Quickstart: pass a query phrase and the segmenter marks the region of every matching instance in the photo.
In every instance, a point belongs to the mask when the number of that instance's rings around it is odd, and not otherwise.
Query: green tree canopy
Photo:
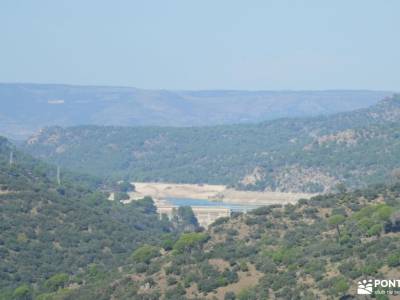
[[[160,249],[157,247],[149,245],[148,246],[147,244],[142,246],[135,250],[131,256],[131,258],[134,262],[139,263],[146,263],[148,264],[151,260],[151,259],[156,257],[160,255]]]
[[[197,233],[194,232],[190,233],[183,233],[175,244],[173,249],[177,252],[180,253],[193,250],[195,248],[199,247],[208,240],[209,236],[205,233]]]

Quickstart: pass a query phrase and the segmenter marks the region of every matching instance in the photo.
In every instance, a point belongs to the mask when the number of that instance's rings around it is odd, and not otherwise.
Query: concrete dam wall
[[[204,227],[208,227],[211,224],[217,219],[221,217],[230,217],[231,213],[230,209],[226,207],[219,207],[197,206],[192,206],[193,213],[194,213],[200,225]],[[175,213],[179,206],[167,205],[157,205],[157,211],[160,215],[165,214],[171,219]]]

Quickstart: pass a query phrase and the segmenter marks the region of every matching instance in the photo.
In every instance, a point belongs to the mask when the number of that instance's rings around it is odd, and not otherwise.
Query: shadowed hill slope
[[[41,283],[53,275],[60,273],[75,274],[83,271],[91,264],[95,263],[105,267],[115,266],[129,256],[136,247],[144,242],[155,243],[164,232],[169,230],[168,224],[160,222],[151,199],[144,200],[128,205],[124,205],[108,201],[104,194],[91,189],[88,184],[79,184],[80,178],[65,178],[60,186],[53,179],[47,176],[48,166],[15,150],[7,140],[0,137],[0,288],[0,295],[4,295],[11,289],[23,284]],[[9,153],[14,149],[14,163],[9,165]]]

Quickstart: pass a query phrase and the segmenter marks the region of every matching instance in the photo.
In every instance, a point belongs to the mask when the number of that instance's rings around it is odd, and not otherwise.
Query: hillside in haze
[[[81,172],[85,172],[119,180],[123,178],[139,181],[161,181],[183,183],[203,183],[224,184],[250,190],[318,192],[329,192],[342,183],[352,188],[387,181],[397,174],[400,167],[400,100],[399,96],[394,96],[368,108],[322,117],[281,119],[254,124],[231,125],[185,128],[80,126],[68,128],[54,127],[47,128],[30,138],[22,148],[33,155]]]
[[[148,90],[132,88],[114,87],[29,84],[5,84],[0,84],[0,134],[17,139],[25,138],[42,127],[54,125],[65,126],[88,125],[141,126],[147,125],[166,126],[196,126],[259,122],[284,117],[299,117],[325,115],[366,107],[389,95],[391,92],[371,91],[348,91],[344,90],[320,91],[188,91]]]

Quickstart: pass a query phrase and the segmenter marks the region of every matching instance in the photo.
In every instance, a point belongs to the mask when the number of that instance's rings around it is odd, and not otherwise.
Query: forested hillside
[[[327,192],[342,184],[352,188],[360,187],[379,182],[389,181],[399,175],[400,161],[400,96],[392,96],[369,108],[323,117],[288,119],[283,119],[256,124],[183,128],[137,127],[113,127],[83,126],[67,128],[55,127],[46,128],[25,143],[24,149],[34,155],[76,170],[116,179],[125,178],[140,181],[165,181],[183,183],[205,183],[226,184],[245,189],[282,191]]]
[[[218,299],[235,300],[284,299],[356,299],[357,281],[367,278],[400,278],[400,183],[389,186],[380,185],[348,193],[331,194],[300,201],[295,205],[261,207],[248,214],[239,214],[230,219],[218,219],[207,232],[182,234],[178,239],[164,239],[163,248],[144,246],[138,249],[125,263],[119,272],[111,272],[100,277],[90,277],[84,282],[81,278],[71,279],[77,284],[72,288],[59,290],[57,299],[172,299]],[[376,299],[390,299],[385,295],[377,295]]]
[[[19,139],[25,138],[44,126],[57,125],[63,126],[90,125],[147,126],[155,125],[160,126],[197,126],[256,122],[284,117],[291,117],[325,115],[362,108],[374,104],[382,98],[388,96],[391,92],[358,90],[352,91],[341,90],[323,91],[231,91],[227,90],[205,91],[186,91],[148,90],[126,87],[86,86],[39,84],[10,84],[2,83],[0,87],[0,101],[1,105],[0,120],[0,134]]]
[[[25,294],[33,294],[33,289],[39,286],[43,288],[42,292],[51,291],[66,283],[70,275],[85,272],[89,267],[106,268],[114,267],[121,263],[142,243],[158,244],[161,236],[172,229],[168,221],[160,221],[151,199],[146,199],[127,205],[109,201],[104,193],[93,190],[93,182],[80,176],[74,177],[72,173],[62,179],[61,184],[57,184],[55,177],[48,176],[51,167],[17,151],[13,147],[6,139],[0,137],[0,299],[31,299],[22,297]],[[10,154],[13,150],[13,158],[10,165]]]

